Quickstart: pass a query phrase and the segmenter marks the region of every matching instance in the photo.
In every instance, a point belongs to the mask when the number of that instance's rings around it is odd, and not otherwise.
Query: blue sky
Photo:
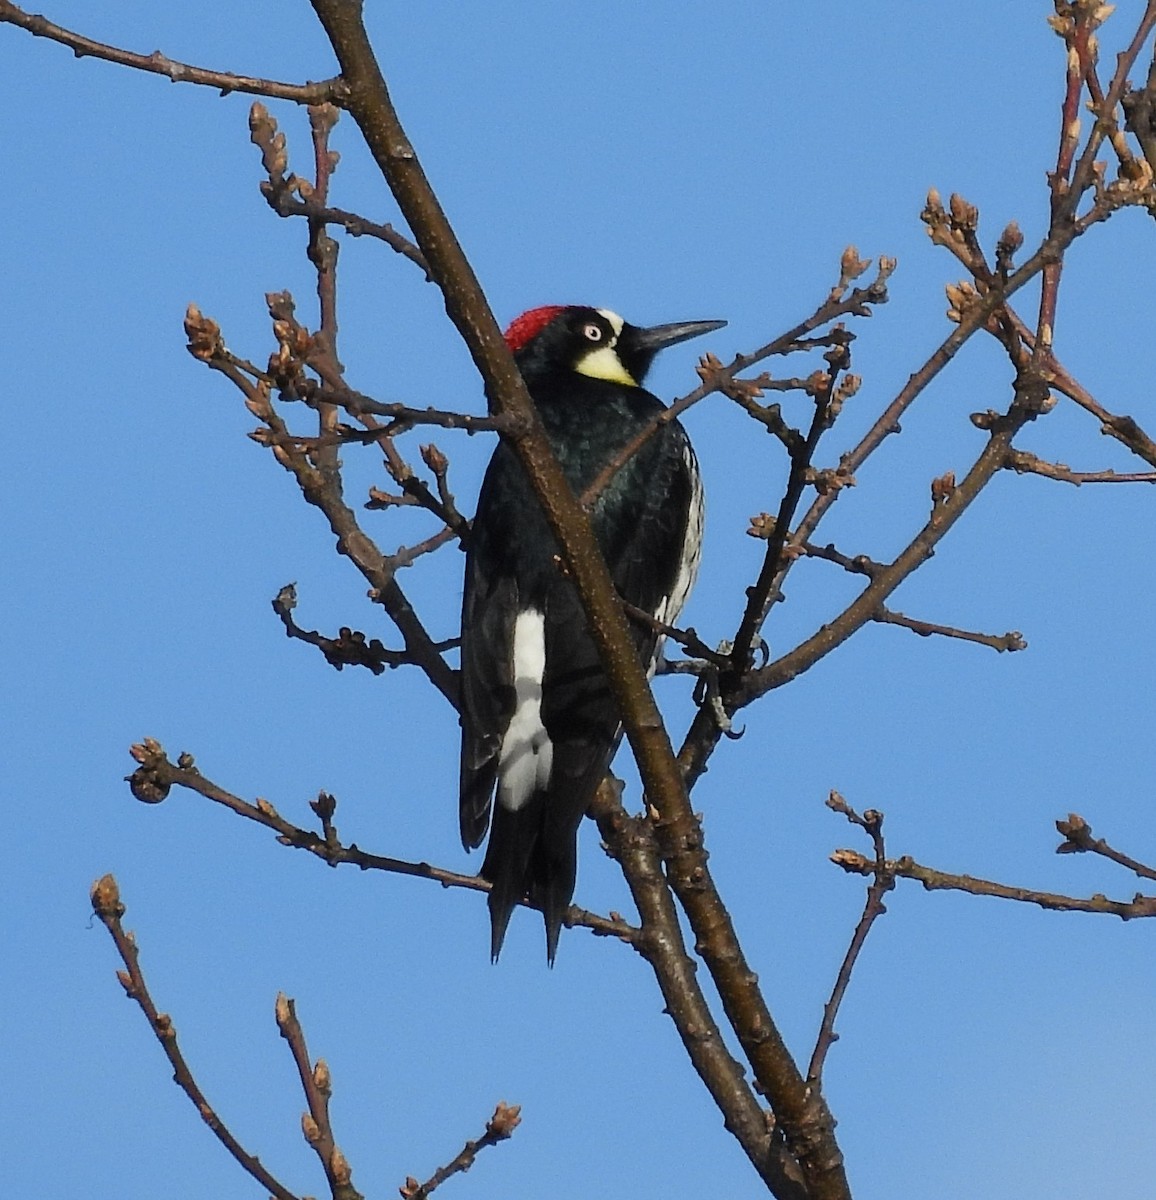
[[[196,1119],[140,1015],[121,995],[112,943],[89,915],[88,884],[107,870],[118,875],[155,999],[172,1017],[203,1087],[243,1143],[299,1194],[324,1188],[298,1127],[301,1099],[272,1015],[277,990],[295,996],[312,1052],[331,1063],[335,1132],[366,1195],[388,1197],[409,1173],[424,1179],[482,1127],[499,1098],[523,1104],[524,1126],[445,1190],[446,1197],[763,1194],[680,1050],[650,975],[627,949],[570,931],[549,973],[537,918],[516,913],[500,966],[489,966],[486,909],[477,897],[398,877],[329,870],[185,793],[144,809],[123,785],[129,743],[151,734],[237,794],[266,797],[301,824],[319,787],[337,794],[340,833],[367,849],[471,870],[455,832],[456,721],[414,673],[339,672],[281,632],[268,600],[295,579],[302,625],[390,637],[325,528],[272,459],[244,436],[254,423],[232,390],[185,354],[180,319],[191,300],[220,322],[232,349],[260,361],[271,347],[262,294],[288,287],[310,320],[312,286],[302,230],[266,210],[246,122],[249,102],[124,71],[0,27],[6,214],[0,306],[8,413],[3,518],[8,575],[2,626],[8,707],[0,769],[7,811],[4,999],[3,1190],[134,1199],[260,1195]],[[1032,244],[1047,226],[1046,172],[1054,163],[1064,54],[1040,4],[951,4],[487,4],[434,3],[370,6],[369,22],[403,119],[501,321],[544,301],[604,304],[641,323],[725,316],[731,325],[708,343],[723,358],[761,343],[810,312],[835,280],[843,246],[899,257],[889,304],[855,327],[854,366],[865,382],[827,443],[830,458],[850,445],[947,332],[942,287],[961,273],[917,220],[929,185],[979,204],[985,245],[1014,217]],[[877,626],[741,717],[747,736],[721,749],[697,792],[717,877],[785,1035],[805,1059],[864,892],[826,860],[837,845],[867,849],[822,803],[830,788],[886,812],[889,849],[937,867],[1045,889],[1130,898],[1137,881],[1089,856],[1055,857],[1052,821],[1074,809],[1117,846],[1153,860],[1152,489],[1065,485],[1001,476],[893,602],[909,615],[994,632],[1022,629],[1030,649],[1015,656]],[[851,985],[826,1081],[856,1197],[1148,1197],[1154,1170],[1153,928],[907,887],[894,891]],[[925,519],[931,477],[965,470],[983,445],[967,414],[1008,402],[1008,370],[999,348],[975,339],[927,392],[823,527],[845,552],[893,556]],[[352,383],[377,398],[481,409],[480,389],[429,284],[379,244],[343,241],[341,353]],[[1076,244],[1066,266],[1055,342],[1061,359],[1107,407],[1155,428],[1149,360],[1155,245],[1150,217],[1126,211]],[[196,17],[141,2],[52,1],[48,16],[103,40],[247,74],[320,79],[333,64],[307,3],[204,4]],[[687,418],[708,486],[708,548],[686,621],[714,641],[732,633],[763,548],[744,535],[748,515],[777,505],[783,465],[740,413],[714,397]],[[798,569],[766,633],[786,651],[855,594],[849,577],[819,562]],[[1021,446],[1084,470],[1135,465],[1086,415],[1062,406],[1023,435]],[[340,123],[334,200],[380,220],[397,215],[349,120]],[[449,549],[403,578],[437,636],[455,633],[461,559]],[[630,909],[624,886],[585,829],[577,901],[595,910]],[[471,506],[491,443],[438,433],[462,507]],[[690,390],[697,345],[664,357],[649,382],[664,397]],[[396,514],[367,514],[365,523],[387,551],[429,529]],[[681,679],[657,683],[677,739],[690,712]],[[303,113],[275,106],[303,172],[309,144]],[[1142,6],[1129,0],[1103,30],[1107,63]],[[351,495],[382,478],[368,453],[348,452]]]

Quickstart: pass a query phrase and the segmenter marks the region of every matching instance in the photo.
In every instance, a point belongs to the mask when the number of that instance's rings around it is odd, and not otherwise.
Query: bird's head
[[[527,311],[513,321],[503,335],[523,374],[542,374],[568,371],[629,386],[640,386],[656,354],[664,348],[723,327],[727,322],[718,320],[675,323],[645,328],[631,325],[610,310],[581,306],[544,306]]]

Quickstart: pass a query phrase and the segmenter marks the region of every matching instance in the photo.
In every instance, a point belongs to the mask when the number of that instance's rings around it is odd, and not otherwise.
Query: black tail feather
[[[531,863],[540,832],[544,795],[537,793],[521,809],[512,812],[495,803],[489,842],[480,874],[491,883],[488,905],[491,919],[491,959],[496,962],[500,954],[506,931],[513,909],[529,895],[532,881]]]
[[[556,956],[560,932],[575,889],[577,848],[577,822],[552,819],[549,793],[538,792],[517,812],[506,811],[500,804],[495,805],[491,832],[481,875],[492,884],[488,900],[491,922],[491,955],[494,962],[498,960],[512,911],[523,900],[541,910],[545,921],[548,964],[553,965]]]

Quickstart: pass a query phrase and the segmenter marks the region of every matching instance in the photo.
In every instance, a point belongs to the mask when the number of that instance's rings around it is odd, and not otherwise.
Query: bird
[[[500,441],[486,471],[466,548],[461,647],[461,751],[459,811],[462,846],[472,851],[490,835],[479,876],[490,883],[491,960],[498,960],[513,909],[524,899],[544,913],[548,964],[554,965],[562,923],[575,889],[578,828],[621,740],[621,720],[573,583],[564,569],[557,544],[513,447]],[[639,449],[604,480],[601,476],[637,434],[667,410],[642,384],[658,351],[725,326],[726,321],[695,321],[638,328],[608,309],[576,305],[549,305],[528,310],[513,321],[504,334],[569,486],[577,497],[601,482],[589,511],[592,529],[620,598],[666,624],[675,622],[697,575],[703,531],[703,494],[697,462],[687,434],[676,419],[661,423]],[[633,641],[643,664],[652,674],[662,648],[654,626],[631,620]]]

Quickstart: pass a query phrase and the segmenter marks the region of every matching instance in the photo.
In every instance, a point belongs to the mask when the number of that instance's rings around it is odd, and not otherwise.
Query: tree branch
[[[814,398],[815,407],[810,429],[801,444],[790,450],[791,465],[787,483],[777,515],[769,529],[764,559],[757,581],[747,592],[747,604],[732,644],[730,659],[732,673],[743,674],[749,667],[752,650],[775,591],[775,581],[783,564],[792,522],[812,468],[812,460],[822,434],[831,426],[831,410],[838,373],[847,370],[850,363],[849,337],[825,354],[828,365],[825,383]]]
[[[43,37],[68,47],[77,58],[92,57],[130,68],[167,77],[171,82],[196,84],[217,89],[223,95],[239,92],[286,100],[305,105],[329,102],[340,103],[345,93],[344,83],[339,77],[315,83],[293,84],[206,69],[175,61],[158,51],[143,55],[98,42],[63,28],[40,15],[29,14],[7,0],[0,0],[0,24],[9,24],[23,29],[37,37]]]
[[[92,886],[91,895],[92,908],[110,934],[125,966],[117,975],[128,997],[136,1002],[148,1021],[173,1069],[173,1080],[188,1097],[202,1119],[236,1162],[269,1193],[278,1200],[298,1200],[297,1196],[273,1177],[257,1158],[246,1152],[206,1099],[181,1052],[171,1017],[158,1011],[150,994],[139,963],[139,951],[134,935],[124,930],[121,919],[125,912],[115,878],[107,873]]]
[[[284,626],[287,637],[318,647],[328,663],[339,670],[348,665],[365,667],[378,676],[387,669],[415,663],[415,659],[408,652],[386,649],[378,639],[367,640],[364,633],[344,627],[340,628],[338,638],[329,638],[316,631],[305,630],[296,624],[292,613],[297,604],[295,584],[286,584],[272,601],[272,607]],[[435,644],[435,648],[440,652],[456,647],[461,639],[455,638]]]
[[[297,445],[271,402],[271,389],[280,382],[270,372],[255,382],[225,347],[219,326],[191,304],[185,319],[189,353],[213,369],[219,371],[241,391],[249,411],[261,421],[271,436],[259,438],[269,447],[279,463],[294,476],[305,500],[323,512],[337,541],[338,552],[349,558],[371,585],[371,597],[384,608],[402,635],[406,651],[439,691],[456,707],[458,695],[457,676],[443,658],[396,580],[394,571],[385,555],[362,530],[355,515],[341,496],[340,477],[314,463]],[[284,293],[270,297],[270,306],[281,345],[271,364],[282,380],[303,370],[301,355],[307,352],[309,337],[291,318],[291,300]]]
[[[301,215],[311,222],[340,225],[354,237],[369,236],[385,242],[397,253],[411,260],[429,277],[428,266],[419,249],[390,225],[371,222],[362,217],[328,205],[326,196],[319,193],[317,187],[293,174],[286,177],[288,166],[286,140],[268,110],[258,101],[251,106],[249,121],[251,140],[262,151],[262,161],[268,177],[261,185],[262,194],[275,213],[284,218]]]
[[[924,637],[936,635],[963,640],[990,647],[999,652],[1013,652],[1027,649],[1027,643],[1019,631],[1011,631],[1002,635],[992,635],[958,629],[915,619],[881,606],[871,618],[872,621],[905,627]]]
[[[853,477],[886,437],[899,431],[899,418],[971,337],[999,320],[1013,294],[1062,257],[1070,244],[1090,226],[1068,218],[1067,205],[1055,211],[1047,234],[1035,253],[1017,270],[992,281],[951,314],[958,325],[903,388],[855,448],[840,458],[840,469]],[[990,479],[1021,425],[1038,414],[1038,405],[1047,403],[1046,387],[1055,375],[1056,365],[1050,353],[1042,354],[1038,337],[1032,362],[1025,362],[1009,337],[1006,343],[1017,367],[1017,402],[1004,418],[995,413],[982,427],[1000,431],[1002,447],[991,443],[965,482],[966,506]],[[765,669],[722,680],[721,702],[728,715],[803,671],[871,617],[856,601],[838,620]],[[970,264],[971,256],[962,252],[971,242],[976,214],[973,207],[953,196],[950,219],[933,189],[923,216],[937,244],[953,244],[952,252]],[[678,756],[690,788],[698,781],[722,733],[712,715],[700,710],[685,737]],[[1126,82],[1127,73],[1156,18],[1156,0],[1149,0],[1141,25],[1126,52],[1122,54],[1105,103],[1114,107]],[[894,565],[873,578],[869,592],[881,603],[893,588],[883,582],[905,558],[903,570],[910,574],[938,538],[928,541],[926,528]],[[819,493],[791,536],[792,546],[809,540],[838,495],[838,489]],[[1156,448],[1129,418],[1122,418],[1119,431],[1107,422],[1104,427],[1143,455],[1150,449],[1156,466]],[[1094,176],[1082,157],[1072,176],[1073,207],[1092,184]],[[769,594],[772,599],[782,595],[782,584],[798,555],[785,554]],[[959,511],[951,504],[942,513],[952,524]],[[1008,267],[1013,243],[1004,246],[1003,261]],[[1054,291],[1059,279],[1056,275],[1047,286]],[[830,640],[837,626],[839,640]]]
[[[1045,909],[1060,911],[1075,911],[1113,915],[1125,920],[1156,916],[1156,896],[1147,897],[1137,894],[1131,902],[1110,900],[1100,893],[1086,899],[1010,886],[965,875],[950,874],[921,865],[908,855],[898,859],[885,861],[885,869],[894,876],[917,880],[928,890],[954,890],[1037,905]],[[831,854],[831,860],[850,873],[872,875],[876,869],[874,861],[856,851],[841,849]]]
[[[648,796],[659,815],[655,824],[669,877],[689,918],[728,1015],[801,1168],[814,1200],[847,1200],[849,1190],[830,1115],[821,1097],[810,1093],[770,1015],[739,944],[729,916],[708,874],[702,839],[670,741],[634,647],[626,621],[583,509],[572,495],[480,287],[402,129],[361,20],[361,5],[353,0],[311,0],[336,52],[349,92],[345,105],[357,122],[445,296],[447,312],[467,346],[484,381],[491,412],[514,414],[525,426],[508,437],[518,455],[572,576]]]
[[[720,391],[734,398],[734,393],[749,394],[751,387],[775,387],[773,381],[740,381],[738,373],[767,358],[832,344],[829,337],[815,342],[803,342],[804,336],[844,315],[871,316],[871,306],[887,302],[887,281],[896,267],[896,259],[880,257],[875,279],[869,285],[846,293],[849,284],[869,267],[871,260],[860,260],[854,247],[848,247],[843,254],[840,281],[813,313],[791,329],[749,354],[737,355],[726,367],[711,354],[704,355],[697,370],[702,382],[699,388],[676,400],[639,431],[606,466],[584,492],[579,501],[587,510],[621,467],[634,456],[661,426],[675,419],[707,396]],[[837,340],[841,343],[849,338],[845,334]]]
[[[1156,869],[1138,861],[1114,849],[1103,839],[1093,839],[1091,826],[1078,814],[1071,813],[1066,820],[1057,820],[1056,827],[1065,839],[1055,851],[1061,854],[1088,852],[1100,855],[1122,866],[1144,879],[1156,880]]]
[[[1079,486],[1088,483],[1156,483],[1156,472],[1118,473],[1110,469],[1097,472],[1079,472],[1071,470],[1066,464],[1049,462],[1027,451],[1010,449],[1004,466],[1021,474],[1030,473]]]
[[[673,1022],[690,1061],[723,1115],[726,1125],[775,1196],[783,1200],[809,1200],[798,1167],[781,1138],[774,1135],[769,1120],[746,1079],[742,1065],[731,1055],[702,989],[694,962],[689,956],[670,889],[664,876],[662,855],[650,816],[629,816],[619,801],[620,786],[608,777],[600,787],[591,809],[608,854],[621,866],[641,921],[642,931],[635,945],[654,971],[664,1002],[664,1009]]]
[[[491,884],[477,876],[461,874],[423,862],[415,862],[373,854],[359,848],[355,843],[341,844],[332,821],[337,801],[325,792],[310,804],[322,822],[322,835],[300,827],[285,819],[269,801],[260,798],[252,804],[218,786],[197,771],[192,754],[183,753],[174,765],[158,741],[149,737],[131,747],[130,753],[139,766],[127,779],[134,798],[151,805],[165,800],[173,786],[185,788],[273,831],[281,845],[304,850],[331,866],[352,865],[362,870],[374,870],[432,880],[446,887],[488,893]],[[639,931],[620,918],[611,920],[571,905],[566,917],[567,925],[587,928],[596,934],[632,943]]]
[[[303,1031],[297,1018],[294,1001],[278,992],[275,1007],[275,1016],[279,1031],[289,1045],[308,1105],[308,1111],[302,1116],[302,1129],[306,1140],[318,1156],[329,1184],[332,1200],[364,1200],[352,1184],[350,1164],[334,1140],[329,1114],[329,1102],[332,1092],[329,1066],[320,1058],[315,1064],[310,1061]]]
[[[479,1151],[509,1138],[520,1122],[521,1105],[508,1105],[500,1101],[486,1127],[485,1133],[478,1139],[467,1141],[462,1150],[446,1165],[437,1169],[425,1183],[420,1183],[412,1177],[408,1177],[404,1186],[399,1189],[402,1200],[424,1200],[442,1183],[456,1174],[468,1171],[473,1165]]]
[[[808,1082],[820,1083],[827,1053],[839,1036],[835,1030],[835,1021],[860,952],[875,921],[887,911],[882,899],[895,885],[894,876],[887,871],[884,839],[882,833],[883,813],[870,808],[860,816],[837,791],[832,791],[826,802],[829,808],[844,815],[850,822],[864,829],[872,839],[875,853],[874,879],[868,888],[863,913],[854,931],[836,979],[831,996],[824,1008],[824,1016],[807,1072]]]

